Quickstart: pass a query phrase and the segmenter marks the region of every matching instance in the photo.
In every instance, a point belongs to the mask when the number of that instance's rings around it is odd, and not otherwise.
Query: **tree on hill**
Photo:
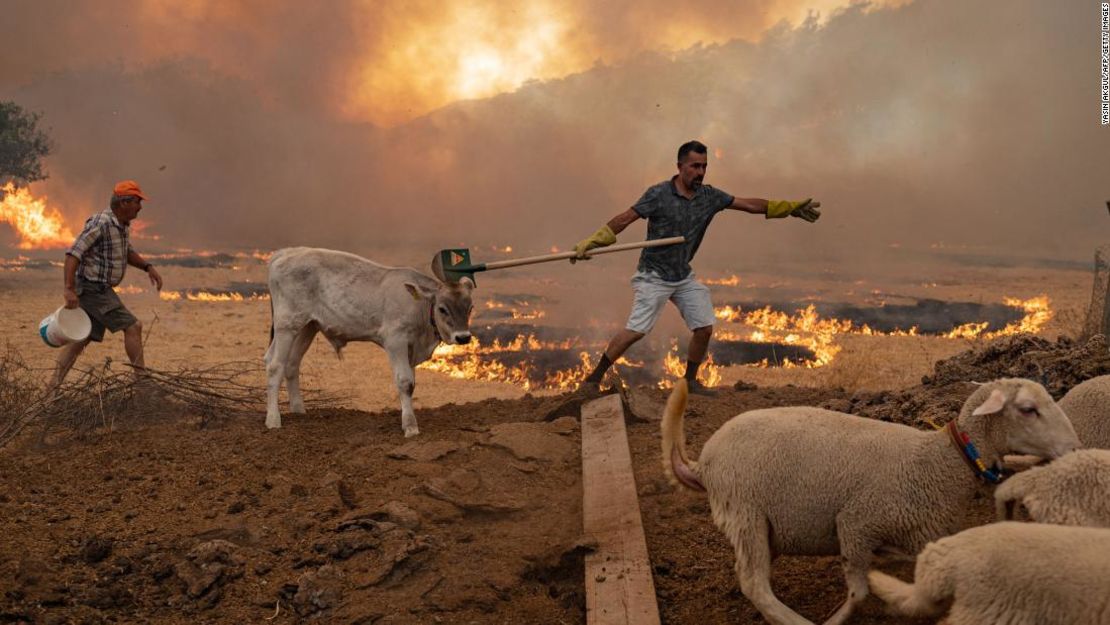
[[[42,114],[26,111],[12,101],[0,101],[0,181],[7,179],[14,179],[27,183],[45,179],[48,175],[43,171],[42,159],[50,153],[54,146],[46,132],[38,127]]]

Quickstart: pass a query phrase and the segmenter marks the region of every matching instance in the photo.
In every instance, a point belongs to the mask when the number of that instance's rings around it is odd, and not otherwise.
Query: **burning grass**
[[[486,300],[476,316],[476,318],[494,320],[501,319],[519,321],[530,321],[544,318],[548,315],[540,306],[545,299],[540,296],[524,294],[518,295],[509,295],[493,296]]]
[[[45,259],[34,259],[21,255],[19,255],[14,258],[8,259],[0,259],[0,271],[17,272],[27,270],[46,269],[50,269],[63,266],[61,261]]]
[[[801,363],[808,368],[828,365],[842,349],[835,339],[840,335],[891,336],[916,336],[924,334],[917,323],[904,330],[896,327],[888,331],[876,330],[866,323],[858,324],[855,320],[821,316],[813,303],[790,314],[775,310],[769,305],[746,313],[740,307],[726,306],[715,309],[716,318],[724,322],[738,324],[752,328],[747,335],[726,330],[717,336],[726,340],[747,340],[760,343],[767,342],[804,347],[814,353],[814,358]],[[1005,308],[1021,312],[1021,316],[998,330],[990,331],[992,321],[963,323],[945,331],[940,329],[944,325],[930,325],[938,328],[937,336],[949,339],[990,339],[1022,333],[1037,334],[1052,318],[1053,314],[1048,297],[1043,295],[1026,300],[1004,297]],[[923,300],[910,310],[925,311],[927,320],[935,315],[936,310],[962,306],[968,310],[972,305],[948,304],[934,300]],[[892,323],[889,319],[907,318],[907,313],[887,318],[884,323]],[[783,366],[792,366],[792,361],[786,359]]]
[[[248,282],[232,282],[227,288],[219,289],[201,289],[197,288],[182,290],[164,290],[159,293],[159,297],[164,301],[230,302],[269,300],[268,285]]]
[[[847,309],[857,317],[872,318],[880,329],[854,319],[822,316],[814,303],[789,314],[767,306],[748,311],[728,305],[715,309],[720,322],[707,359],[699,371],[699,379],[708,386],[718,385],[723,380],[722,367],[740,365],[761,368],[820,368],[831,364],[841,352],[847,337],[920,337],[932,340],[962,340],[983,341],[1023,333],[1036,334],[1053,316],[1047,296],[1026,299],[1005,298],[1002,304],[983,306],[923,299],[913,306]],[[500,322],[474,330],[477,340],[465,346],[441,346],[424,368],[464,379],[511,382],[527,390],[566,390],[574,387],[592,368],[592,363],[605,344],[604,340],[581,338],[575,330]],[[669,387],[671,379],[682,376],[686,365],[676,340],[668,347],[649,347],[650,352],[661,356],[639,360],[623,359],[617,363],[623,379],[630,383]],[[882,363],[860,363],[845,368],[858,371],[859,376],[882,369]],[[834,384],[848,387],[863,383],[841,370]],[[964,321],[971,315],[986,310],[988,321]],[[905,320],[919,320],[905,330],[896,327]],[[926,366],[930,361],[930,352],[923,351]],[[500,309],[505,302],[496,302],[490,309]]]

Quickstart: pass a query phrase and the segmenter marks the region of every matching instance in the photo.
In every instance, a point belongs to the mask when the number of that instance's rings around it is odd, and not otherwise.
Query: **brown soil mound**
[[[1110,374],[1110,353],[1105,336],[1097,335],[1085,342],[1080,343],[1066,337],[1059,338],[1055,343],[1033,335],[1016,335],[999,338],[935,364],[933,375],[924,376],[921,385],[898,391],[862,392],[847,398],[825,402],[823,407],[859,415],[922,427],[944,424],[958,413],[964,401],[974,389],[974,382],[985,382],[1000,378],[1028,378],[1042,383],[1052,396],[1058,399],[1074,386],[1092,377]]]

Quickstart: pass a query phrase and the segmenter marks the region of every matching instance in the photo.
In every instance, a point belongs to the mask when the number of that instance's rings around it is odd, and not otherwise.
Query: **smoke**
[[[394,125],[461,99],[483,98],[514,89],[529,81],[559,78],[589,69],[594,63],[615,64],[646,50],[678,51],[696,44],[724,43],[735,38],[753,39],[778,21],[800,22],[810,11],[830,12],[848,0],[738,0],[690,10],[662,0],[622,0],[601,4],[577,0],[532,0],[509,7],[495,0],[447,3],[431,0],[338,0],[289,8],[258,0],[176,2],[172,0],[114,0],[75,2],[56,0],[13,0],[5,4],[5,18],[22,27],[1,44],[0,74],[13,84],[24,84],[50,72],[89,68],[117,61],[130,70],[182,57],[204,60],[218,72],[250,81],[262,96],[294,107],[319,110],[382,125]],[[880,4],[896,4],[907,0],[881,0]]]
[[[438,4],[331,2],[286,11],[270,3],[163,4],[117,1],[100,3],[18,2],[4,10],[22,30],[0,42],[0,96],[42,113],[59,147],[48,163],[52,179],[39,185],[75,224],[105,204],[112,181],[134,177],[152,197],[140,218],[172,245],[211,248],[322,245],[347,249],[390,262],[424,263],[438,247],[499,244],[529,254],[567,247],[634,202],[645,187],[672,175],[675,147],[691,137],[710,144],[709,183],[742,197],[820,198],[826,216],[815,225],[728,213],[718,216],[695,263],[699,269],[729,273],[790,259],[825,266],[936,246],[1028,256],[1081,258],[1106,237],[1104,171],[1110,136],[1098,125],[1096,11],[1029,0],[1008,2],[940,0],[885,7],[853,7],[793,26],[779,20],[799,15],[803,2],[738,2],[723,8],[680,8],[662,1],[613,5],[537,3],[517,12],[465,14]],[[430,40],[484,41],[499,31],[507,41],[501,62],[532,67],[539,79],[518,86],[487,80],[477,64],[475,99],[446,103],[459,87],[458,59]],[[640,238],[644,227],[637,223],[621,240]],[[488,97],[485,88],[516,90]]]

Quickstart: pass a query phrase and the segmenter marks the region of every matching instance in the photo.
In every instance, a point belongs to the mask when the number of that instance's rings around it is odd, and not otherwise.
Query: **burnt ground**
[[[0,451],[0,622],[67,623],[583,623],[584,608],[579,429],[574,418],[545,420],[562,399],[526,397],[520,400],[489,400],[420,411],[421,436],[407,441],[401,436],[399,412],[324,411],[286,418],[282,430],[265,431],[262,415],[211,420],[180,418],[141,423],[118,421],[114,432],[50,442],[44,447],[13,445]],[[764,622],[740,593],[732,569],[731,548],[711,523],[705,497],[673,488],[664,482],[659,461],[658,423],[632,419],[629,438],[660,608],[665,624],[758,623]],[[962,380],[990,371],[1005,373],[1032,365],[1056,391],[1064,375],[1108,373],[1105,347],[1014,340],[953,358],[917,387],[893,393],[868,394],[794,387],[724,389],[719,398],[692,397],[686,421],[690,449],[697,450],[722,423],[743,410],[793,404],[823,405],[917,425],[916,406],[958,404],[968,391]],[[841,603],[845,592],[837,559],[785,557],[776,561],[773,584],[781,600],[818,623]],[[851,622],[863,624],[915,623],[886,615],[878,600],[869,598]],[[648,416],[662,404],[665,391],[639,391],[633,408]],[[985,497],[971,511],[969,522],[985,522],[992,512]],[[880,566],[908,578],[912,572],[907,563],[884,563]]]

